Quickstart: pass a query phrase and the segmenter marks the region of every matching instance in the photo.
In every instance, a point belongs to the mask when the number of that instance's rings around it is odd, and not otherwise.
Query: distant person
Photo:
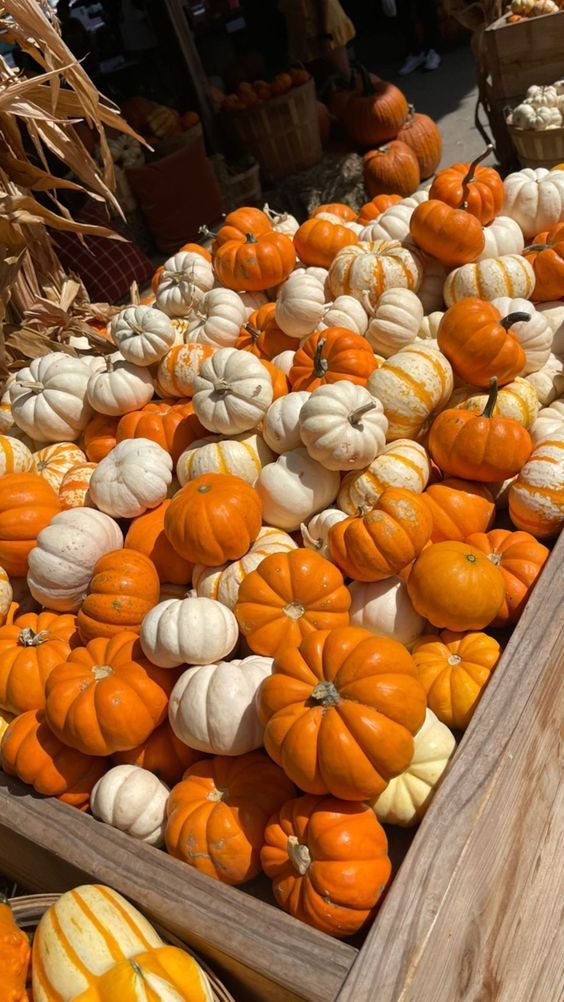
[[[405,41],[408,53],[404,63],[399,71],[399,75],[408,75],[421,66],[426,71],[434,71],[441,65],[441,58],[437,51],[440,40],[437,11],[435,0],[382,0],[382,8],[385,15],[389,17],[397,17],[399,25]],[[421,27],[421,39],[418,31]]]
[[[333,71],[349,80],[351,71],[346,45],[355,37],[355,29],[338,0],[279,0],[279,8],[286,17],[288,30],[289,60],[308,64],[318,62],[323,63]]]

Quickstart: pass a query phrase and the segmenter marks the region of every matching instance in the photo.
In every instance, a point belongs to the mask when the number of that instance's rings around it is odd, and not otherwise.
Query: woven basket
[[[19,927],[28,931],[34,930],[45,912],[58,901],[59,895],[53,894],[39,894],[12,898],[9,902],[16,921]],[[168,931],[164,930],[157,925],[153,924],[159,935],[169,944],[180,948],[195,958],[208,977],[214,1002],[235,1002],[234,998],[227,990],[207,964],[184,943]]]
[[[520,162],[522,167],[542,167],[550,169],[564,161],[564,127],[539,131],[519,129],[507,122],[507,127]]]
[[[321,159],[322,151],[314,83],[311,79],[304,84],[263,103],[225,115],[225,124],[235,135],[239,143],[258,161],[265,181],[271,182],[314,165]]]

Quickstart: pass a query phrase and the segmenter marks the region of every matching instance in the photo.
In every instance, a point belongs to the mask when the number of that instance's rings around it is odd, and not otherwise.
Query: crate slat
[[[529,19],[508,25],[503,18],[495,22],[486,29],[483,36],[486,53],[486,60],[492,79],[492,85],[496,99],[509,99],[522,97],[531,84],[549,84],[562,77],[564,70],[564,11]]]

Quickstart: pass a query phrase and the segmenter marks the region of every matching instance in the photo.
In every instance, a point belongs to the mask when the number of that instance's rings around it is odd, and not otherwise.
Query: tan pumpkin
[[[391,288],[405,288],[416,292],[421,284],[424,270],[422,255],[413,247],[407,247],[398,241],[390,240],[378,240],[374,242],[360,242],[339,251],[331,265],[327,282],[330,293],[334,298],[341,295],[351,295],[372,309],[376,304],[382,293]]]
[[[521,298],[529,299],[535,283],[535,275],[532,267],[524,257],[512,254],[465,264],[453,270],[446,279],[443,291],[445,301],[448,307],[468,297],[474,297],[489,301],[502,297]]]

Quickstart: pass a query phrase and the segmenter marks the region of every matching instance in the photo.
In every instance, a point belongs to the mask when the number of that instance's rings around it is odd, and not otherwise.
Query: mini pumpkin
[[[82,439],[85,452],[89,461],[96,463],[105,457],[116,445],[116,432],[119,421],[119,416],[111,416],[103,414],[96,414],[86,426],[84,430]]]
[[[216,567],[209,567],[199,564],[194,567],[193,578],[193,585],[198,596],[214,599],[233,610],[237,602],[241,583],[250,572],[256,569],[265,558],[273,553],[278,553],[296,549],[297,545],[289,534],[269,526],[265,526],[259,530],[257,537],[247,553],[239,560]]]
[[[71,508],[84,507],[89,506],[90,500],[88,492],[90,481],[97,464],[93,463],[84,462],[78,464],[70,469],[63,477],[59,490],[59,501],[63,510],[67,510]]]
[[[60,503],[56,493],[46,481],[35,473],[8,473],[0,479],[0,564],[10,576],[23,577],[27,574],[29,554],[36,545],[38,535],[60,511]]]
[[[501,627],[518,622],[534,586],[549,555],[549,550],[527,532],[513,532],[502,529],[496,529],[486,533],[474,533],[468,537],[467,542],[485,553],[490,561],[500,569],[505,583],[505,599],[492,625]]]
[[[449,308],[440,323],[438,335],[438,343],[441,350],[451,362],[456,372],[464,382],[477,386],[487,386],[494,375],[500,385],[510,382],[525,368],[525,355],[517,337],[511,330],[513,320],[529,319],[527,314],[511,314],[504,319],[492,304],[476,298],[467,298]]]
[[[477,260],[484,247],[484,236],[483,227],[477,219],[461,209],[453,208],[439,200],[432,198],[417,206],[410,218],[410,234],[417,246],[449,268],[453,268]]]
[[[215,255],[214,266],[217,278],[225,286],[236,291],[260,291],[277,285],[286,279],[295,266],[296,255],[292,241],[288,236],[280,232],[270,231],[257,237],[251,233],[246,234],[244,242],[233,240],[222,244]]]
[[[78,643],[76,618],[71,615],[59,615],[46,611],[38,614],[32,613],[17,616],[13,621],[0,628],[0,707],[15,714],[34,709],[43,709],[45,702],[45,682],[53,668],[68,657],[72,647]]]
[[[528,460],[511,486],[509,492],[509,512],[511,520],[517,528],[528,532],[540,539],[547,539],[556,536],[564,523],[564,427],[552,433],[548,438],[535,447]]]
[[[194,390],[194,381],[199,374],[203,363],[212,357],[216,349],[213,345],[196,343],[182,344],[172,347],[161,360],[157,372],[156,382],[158,393],[165,397],[192,397]]]
[[[502,211],[504,196],[504,189],[501,177],[495,169],[478,165],[493,151],[489,145],[484,152],[470,163],[458,163],[439,171],[431,186],[430,199],[438,199],[455,208],[463,207],[467,213],[477,218],[482,225],[488,225]]]
[[[182,453],[197,439],[205,435],[205,430],[197,418],[191,402],[177,403],[170,401],[161,401],[148,404],[140,410],[131,412],[120,419],[116,434],[117,443],[130,439],[146,439],[154,442],[171,455],[175,464]]]
[[[211,473],[200,476],[189,482],[177,493],[165,513],[164,522],[165,533],[176,551],[182,558],[191,562],[214,566],[238,559],[246,553],[258,534],[261,524],[262,506],[259,494],[241,478],[223,474]]]
[[[564,221],[555,225],[551,229],[537,234],[534,238],[531,245],[525,248],[524,255],[532,266],[535,274],[535,284],[532,298],[536,302],[544,302],[564,298]]]
[[[315,217],[301,225],[294,236],[294,244],[299,258],[307,265],[329,268],[337,253],[345,247],[357,243],[358,239],[352,230],[344,225]]]
[[[310,455],[328,470],[345,470],[363,468],[372,461],[385,445],[387,426],[382,404],[364,388],[346,380],[342,380],[332,386],[323,385],[314,390],[301,408],[299,420],[300,436]]]
[[[168,498],[155,508],[132,520],[125,541],[125,547],[143,554],[149,558],[154,566],[161,580],[175,584],[188,585],[191,579],[193,564],[186,560],[178,554],[169,541],[166,535],[164,526],[165,514],[171,503]]]
[[[157,572],[150,558],[132,549],[122,549],[105,554],[94,566],[88,592],[82,603],[77,616],[78,629],[82,642],[86,643],[97,637],[110,638],[125,630],[138,633],[144,617],[159,600],[160,584]]]
[[[434,174],[440,162],[442,153],[442,140],[441,133],[436,123],[428,115],[416,112],[414,105],[409,105],[407,120],[398,132],[397,139],[410,146],[417,158],[420,170],[421,180],[425,180]]]
[[[337,471],[327,470],[319,463],[312,459],[304,447],[281,453],[275,463],[269,464],[262,470],[257,483],[257,491],[263,504],[263,516],[267,524],[290,531],[297,530],[302,523],[332,503],[337,495],[340,478]]]
[[[449,540],[435,543],[423,550],[414,565],[407,582],[409,595],[415,610],[434,626],[456,631],[480,630],[489,625],[499,612],[505,597],[505,583],[499,568],[490,562],[485,554],[467,543]]]
[[[365,185],[370,197],[382,194],[399,194],[404,197],[412,194],[417,188],[421,180],[418,159],[411,147],[400,140],[394,140],[365,154],[363,160],[363,169]]]
[[[427,485],[430,475],[430,466],[428,454],[422,445],[407,439],[399,439],[386,446],[367,469],[347,475],[342,481],[338,496],[339,507],[349,515],[365,514],[374,506],[386,488],[390,487],[403,488],[416,493],[421,493]]]
[[[438,637],[433,635],[422,637],[415,643],[412,653],[417,669],[417,675],[426,693],[428,705],[440,721],[450,727],[462,730],[466,729],[487,683],[501,656],[501,649],[498,641],[482,632],[457,633],[445,630]]]
[[[370,375],[377,368],[378,363],[368,342],[360,336],[344,328],[336,327],[311,335],[300,349],[296,352],[289,376],[292,391],[307,390],[311,391],[324,384],[329,384],[344,380],[365,386]]]
[[[493,522],[495,515],[495,506],[489,489],[483,484],[455,478],[448,478],[441,482],[431,484],[421,496],[432,516],[433,524],[431,539],[433,543],[449,540],[465,540],[471,533],[487,531]]]
[[[125,764],[138,766],[154,774],[170,787],[180,781],[185,770],[203,757],[201,753],[189,747],[177,738],[167,719],[150,734],[146,740],[136,747],[125,751],[115,752],[112,756],[112,761],[117,765]]]

